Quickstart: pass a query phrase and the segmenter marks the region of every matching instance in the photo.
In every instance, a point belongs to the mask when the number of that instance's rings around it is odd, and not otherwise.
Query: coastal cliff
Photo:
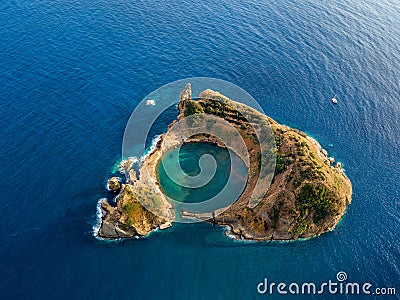
[[[327,152],[316,141],[300,131],[279,124],[270,118],[243,104],[229,99],[218,92],[207,90],[201,93],[198,100],[193,100],[189,83],[182,92],[178,106],[179,112],[177,120],[190,115],[206,113],[222,118],[234,126],[244,140],[249,156],[249,169],[247,183],[240,197],[228,208],[220,213],[202,214],[186,211],[181,212],[183,217],[194,218],[227,227],[230,234],[238,239],[261,240],[292,240],[317,236],[334,228],[342,217],[351,201],[352,189],[351,183],[345,174],[340,163],[334,164],[334,159],[327,156]],[[111,207],[106,201],[101,204],[104,214],[98,236],[108,238],[119,238],[137,236],[144,236],[156,228],[166,229],[176,218],[172,205],[163,194],[157,181],[157,167],[164,153],[182,143],[210,142],[222,147],[229,147],[213,136],[199,134],[184,140],[179,135],[167,134],[162,136],[155,150],[147,156],[139,170],[139,179],[133,169],[127,169],[127,182],[121,185],[116,207]],[[267,123],[271,127],[275,141],[276,166],[271,185],[261,199],[255,206],[248,205],[254,189],[260,188],[256,184],[264,159],[255,138],[254,127]],[[259,124],[251,124],[238,112],[239,109],[259,119]],[[112,179],[112,185],[115,189],[119,185]],[[170,130],[176,121],[168,126]],[[145,203],[146,208],[141,204]]]

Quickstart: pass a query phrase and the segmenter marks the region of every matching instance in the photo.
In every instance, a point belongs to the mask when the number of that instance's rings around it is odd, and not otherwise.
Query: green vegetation
[[[299,235],[308,230],[310,226],[306,218],[301,218],[296,222],[294,232],[297,235]]]
[[[314,171],[311,167],[307,166],[304,168],[300,169],[300,174],[303,180],[304,179],[311,180],[316,179],[316,175]]]
[[[127,215],[127,223],[130,225],[132,225],[139,222],[143,219],[143,214],[145,209],[143,207],[139,202],[131,202],[125,205],[124,204],[123,210]]]
[[[153,213],[144,207],[142,203],[137,200],[140,197],[146,206],[150,207],[155,210],[159,209],[161,204],[161,200],[159,196],[155,194],[150,193],[147,189],[143,189],[139,187],[133,192],[129,189],[124,189],[122,193],[124,204],[122,208],[123,213],[126,217],[127,224],[132,225],[142,224],[146,218],[150,222],[155,222],[157,218]]]
[[[324,185],[320,185],[316,186],[311,184],[305,184],[301,189],[299,193],[296,198],[296,205],[300,212],[300,216],[303,217],[307,216],[309,213],[314,212],[313,219],[314,223],[317,223],[336,210],[336,200],[332,192]]]
[[[283,139],[282,135],[279,135],[275,133],[275,143],[277,148],[279,149],[281,147],[283,140]]]
[[[204,111],[209,114],[212,114],[217,116],[224,117],[226,116],[226,111],[227,105],[217,100],[207,100],[207,102],[201,102],[201,105],[202,103],[204,107]]]
[[[203,99],[198,102],[203,108],[205,113],[214,115],[227,119],[232,123],[237,124],[235,125],[240,125],[244,122],[248,122],[248,119],[241,114],[238,110],[223,101],[218,100],[218,98],[216,99]]]
[[[306,147],[308,150],[308,146],[306,142],[304,141],[302,141],[298,143],[299,147]]]
[[[281,173],[286,170],[287,166],[291,164],[293,160],[293,159],[279,152],[276,155],[276,162],[275,175]]]
[[[191,100],[187,100],[186,105],[185,116],[193,115],[194,114],[200,114],[204,113],[204,109],[203,108],[197,101]]]
[[[205,113],[203,108],[199,103],[199,102],[192,100],[187,100],[186,103],[186,109],[184,113],[185,117],[190,116],[192,115],[193,117],[192,118],[188,118],[187,121],[189,126],[193,125],[197,125],[199,121],[201,118],[201,114]]]

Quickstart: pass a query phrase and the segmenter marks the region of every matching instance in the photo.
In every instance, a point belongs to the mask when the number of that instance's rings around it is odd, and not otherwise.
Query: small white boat
[[[334,96],[331,101],[332,101],[333,104],[337,104],[338,102],[337,98],[335,97],[337,96]]]
[[[151,106],[152,106],[156,105],[155,100],[150,100],[150,99],[146,101],[146,105]]]

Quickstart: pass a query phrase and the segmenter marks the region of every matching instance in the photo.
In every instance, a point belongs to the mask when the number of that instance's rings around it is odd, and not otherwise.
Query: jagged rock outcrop
[[[109,179],[107,185],[108,183],[108,188],[113,191],[119,191],[121,187],[121,184],[118,178],[117,177],[113,177]]]

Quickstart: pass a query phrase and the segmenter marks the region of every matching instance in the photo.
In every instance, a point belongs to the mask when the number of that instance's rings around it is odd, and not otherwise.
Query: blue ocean
[[[242,1],[234,0],[210,1],[6,0],[0,2],[0,191],[0,299],[259,299],[290,298],[290,295],[260,295],[256,286],[266,278],[271,282],[325,282],[335,280],[338,272],[345,272],[350,282],[370,282],[374,288],[397,288],[396,295],[299,295],[298,299],[400,299],[400,6],[397,0],[333,1]],[[188,77],[211,77],[226,80],[243,88],[257,100],[267,114],[279,122],[302,130],[318,140],[344,167],[353,184],[353,201],[339,225],[331,232],[310,240],[283,243],[234,241],[224,235],[223,228],[206,224],[176,224],[168,230],[155,232],[146,238],[112,242],[100,241],[93,236],[97,201],[107,195],[105,185],[121,155],[121,147],[125,125],[136,106],[146,95],[165,84]],[[163,131],[170,120],[158,124]],[[337,106],[330,102],[336,94]]]

